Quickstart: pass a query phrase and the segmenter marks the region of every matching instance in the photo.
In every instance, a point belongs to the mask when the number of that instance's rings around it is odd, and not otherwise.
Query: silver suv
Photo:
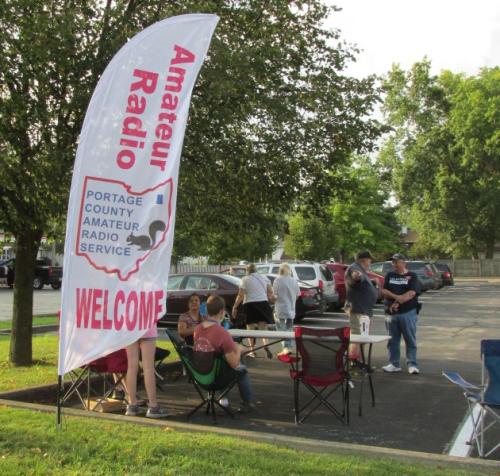
[[[333,306],[339,302],[339,296],[337,292],[333,275],[329,269],[324,264],[309,262],[288,262],[292,271],[292,275],[299,280],[321,289],[324,298],[326,302],[327,306]],[[278,274],[280,263],[264,263],[256,265],[257,272],[261,274]]]

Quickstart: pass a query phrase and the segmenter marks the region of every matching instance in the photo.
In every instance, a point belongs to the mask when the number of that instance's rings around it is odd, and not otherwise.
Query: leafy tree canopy
[[[495,242],[500,238],[500,68],[485,68],[476,76],[470,77],[445,71],[438,76],[431,76],[429,61],[417,62],[409,72],[395,66],[389,74],[385,84],[387,96],[384,106],[387,122],[394,130],[385,143],[380,160],[392,170],[394,187],[401,206],[401,220],[419,232],[419,252],[433,255],[445,253],[456,256],[478,256],[479,251],[486,251],[487,258],[493,256]]]

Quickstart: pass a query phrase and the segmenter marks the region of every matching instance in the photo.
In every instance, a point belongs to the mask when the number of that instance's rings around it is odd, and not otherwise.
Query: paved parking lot
[[[292,423],[293,393],[287,367],[274,359],[270,360],[260,357],[249,367],[259,404],[255,414],[238,417],[234,422],[222,417],[219,424],[229,427],[302,436],[330,440],[439,453],[445,452],[465,412],[465,401],[459,389],[447,382],[441,374],[443,369],[456,370],[472,382],[479,382],[480,376],[479,342],[485,338],[500,338],[500,281],[460,281],[456,286],[426,293],[420,298],[424,305],[418,324],[418,358],[421,375],[411,376],[405,372],[398,374],[385,374],[380,370],[387,362],[385,345],[374,345],[373,362],[376,368],[375,379],[377,405],[373,409],[369,403],[368,392],[365,393],[364,415],[360,417],[355,413],[360,383],[356,381],[352,397],[351,424],[346,428],[327,413],[319,411],[298,428]],[[183,421],[188,410],[196,404],[197,397],[191,385],[182,378],[168,384],[160,399],[171,411],[173,419]],[[35,313],[55,312],[59,307],[60,292],[47,289],[35,292]],[[335,327],[348,324],[343,313],[327,313],[324,317],[304,319],[303,325]],[[10,318],[8,311],[12,298],[12,290],[0,289],[0,318]],[[383,309],[379,305],[375,312],[372,334],[385,334]],[[193,422],[209,425],[212,422],[200,413]]]
[[[34,315],[43,314],[53,314],[55,315],[60,308],[61,298],[61,290],[54,290],[47,286],[41,290],[34,290]],[[12,318],[13,290],[6,287],[0,287],[0,321],[8,320]]]
[[[438,453],[445,452],[465,412],[465,401],[459,389],[447,382],[441,374],[443,369],[455,369],[472,381],[480,379],[479,343],[482,338],[500,338],[500,285],[486,282],[463,283],[452,287],[426,293],[422,298],[424,307],[419,319],[419,365],[422,373],[416,377],[407,373],[385,374],[379,369],[387,362],[385,345],[374,346],[373,362],[377,368],[374,376],[376,389],[377,403],[375,408],[370,407],[368,391],[365,395],[364,412],[362,417],[357,416],[356,407],[359,395],[359,381],[355,381],[352,399],[351,424],[345,427],[327,413],[320,410],[298,428],[293,423],[293,410],[292,385],[286,365],[260,357],[249,369],[260,404],[255,414],[239,417],[234,422],[222,417],[221,425],[238,428],[354,443]],[[168,386],[162,400],[172,411],[174,419],[183,420],[187,411],[196,404],[196,396],[191,386],[182,379]],[[322,318],[304,320],[303,325],[324,325],[336,327],[347,323],[347,319],[340,313],[329,313]],[[379,306],[376,311],[373,333],[385,333],[383,309]],[[193,420],[197,423],[212,424],[202,413]]]

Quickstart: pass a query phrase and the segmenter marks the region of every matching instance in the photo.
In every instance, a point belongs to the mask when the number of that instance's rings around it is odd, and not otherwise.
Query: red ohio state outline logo
[[[81,198],[81,202],[78,221],[78,230],[76,244],[76,255],[86,258],[90,265],[97,270],[102,271],[108,274],[117,274],[119,281],[127,281],[131,276],[139,271],[141,264],[148,258],[150,254],[164,243],[170,227],[172,211],[173,179],[169,179],[153,187],[145,189],[141,191],[133,191],[131,186],[122,181],[97,177],[85,176]],[[134,236],[131,233],[127,238],[127,246],[116,247],[122,250],[128,249],[130,253],[130,246],[137,246],[136,254],[141,251],[146,251],[139,258],[131,256],[130,260],[135,261],[131,269],[124,270],[117,267],[98,263],[96,257],[97,253],[80,250],[85,247],[81,240],[85,230],[82,230],[83,221],[85,213],[86,200],[89,192],[89,182],[105,183],[124,188],[122,193],[125,193],[130,197],[145,197],[147,194],[161,189],[168,190],[166,202],[160,210],[165,210],[165,216],[160,217],[166,221],[161,220],[157,220],[152,223],[163,224],[157,229],[159,238],[150,240],[148,244],[143,242],[139,243],[140,238],[145,239],[147,236]],[[109,195],[113,195],[112,191],[108,191]],[[128,229],[137,230],[137,227]],[[102,255],[108,256],[107,252]],[[115,248],[111,246],[106,246],[109,248]],[[114,195],[119,195],[116,191]],[[127,259],[122,257],[122,261]],[[103,233],[111,233],[104,231]],[[114,222],[117,220],[110,220]]]

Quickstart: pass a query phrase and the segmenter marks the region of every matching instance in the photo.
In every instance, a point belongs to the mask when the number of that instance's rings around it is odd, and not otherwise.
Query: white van
[[[292,271],[292,275],[299,280],[321,289],[324,298],[328,306],[335,306],[339,301],[339,296],[337,292],[333,275],[329,269],[324,264],[309,262],[301,262],[297,263],[288,263]],[[281,263],[265,263],[256,265],[257,272],[261,274],[279,274],[279,268]]]

